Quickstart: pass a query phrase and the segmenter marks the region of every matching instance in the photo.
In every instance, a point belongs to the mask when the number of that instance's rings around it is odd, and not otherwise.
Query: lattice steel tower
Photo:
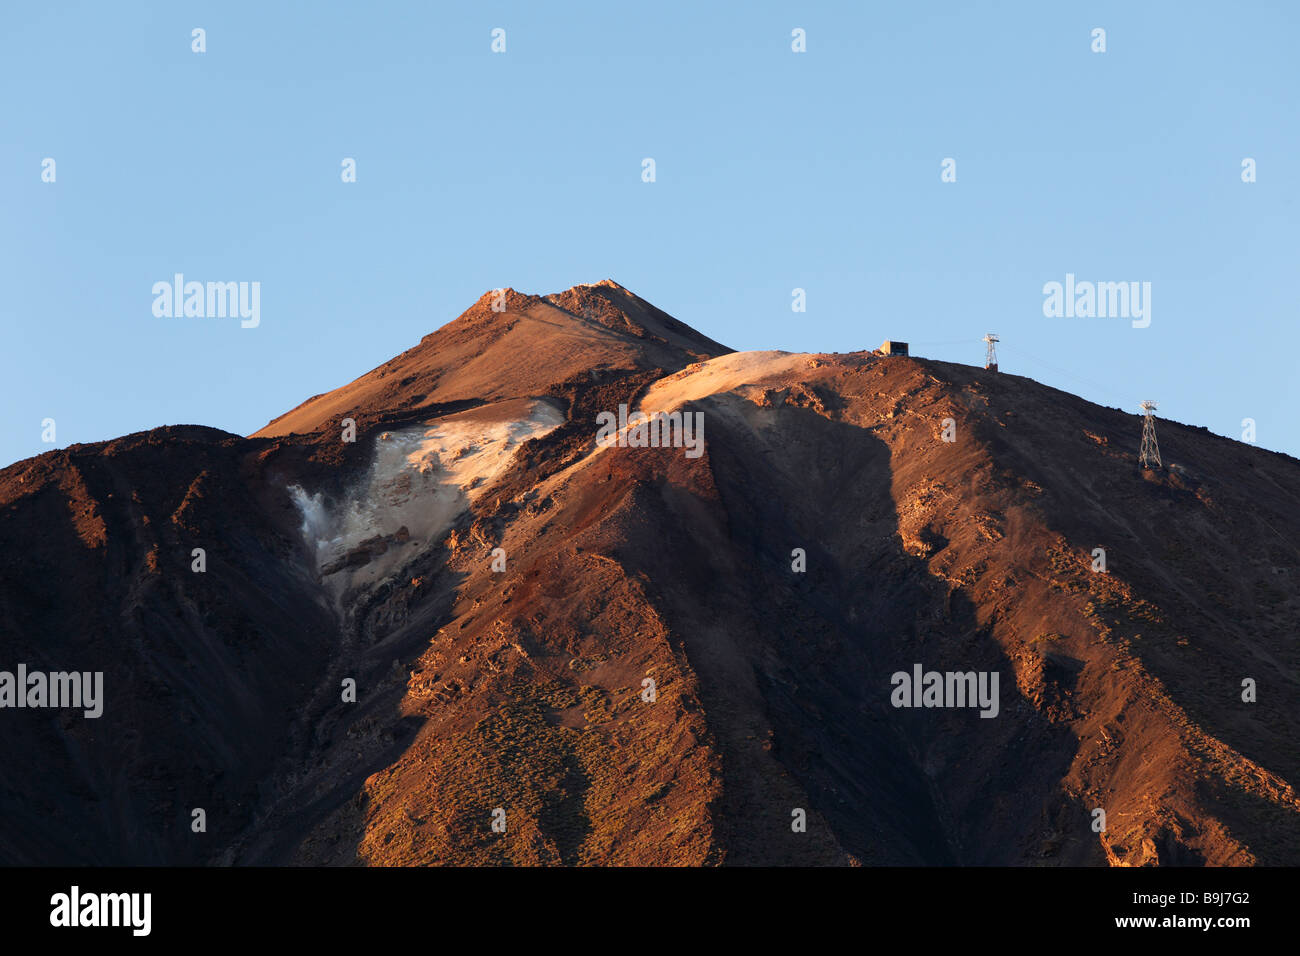
[[[1156,438],[1154,417],[1153,413],[1157,406],[1157,402],[1148,400],[1140,403],[1145,414],[1139,461],[1141,467],[1162,467],[1161,459]]]
[[[984,335],[983,340],[987,344],[985,368],[994,371],[998,371],[998,366],[995,345],[1000,340],[997,334],[992,333]]]

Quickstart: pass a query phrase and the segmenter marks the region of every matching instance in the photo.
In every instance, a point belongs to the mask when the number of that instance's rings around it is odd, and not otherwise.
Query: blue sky
[[[1300,62],[1295,55],[1300,7],[1289,3],[906,3],[160,3],[8,4],[0,16],[0,279],[4,292],[0,464],[43,452],[42,419],[56,419],[56,446],[101,440],[159,425],[200,422],[245,435],[310,396],[345,383],[412,345],[498,285],[541,294],[609,277],[732,348],[849,352],[901,337],[920,355],[981,364],[985,331],[1002,335],[1002,368],[1134,413],[1144,397],[1160,401],[1160,415],[1240,438],[1242,418],[1256,419],[1258,445],[1300,456],[1296,197],[1300,187]],[[1151,282],[1151,326],[1137,330],[1124,318],[1045,318],[1043,286],[1070,273],[1082,280]],[[261,321],[154,317],[152,286],[178,272],[193,280],[261,282]],[[356,158],[357,183],[340,182],[342,158]],[[956,159],[957,182],[941,183],[941,161]],[[192,28],[206,29],[206,53],[191,52]],[[1241,182],[1244,157],[1256,159],[1258,182]],[[793,28],[806,30],[807,53],[791,52]],[[806,289],[807,312],[791,312],[793,288]],[[1093,28],[1106,29],[1106,53],[1091,52]],[[506,53],[490,51],[495,27],[506,30]],[[656,160],[656,182],[642,182],[642,158]],[[56,160],[56,182],[41,182],[44,158]]]

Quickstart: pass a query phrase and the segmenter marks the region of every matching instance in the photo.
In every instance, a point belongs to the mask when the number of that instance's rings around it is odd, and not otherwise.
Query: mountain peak
[[[489,402],[556,394],[560,383],[599,368],[632,371],[659,369],[669,372],[732,351],[607,278],[547,296],[522,293],[508,286],[486,291],[459,317],[423,337],[417,345],[348,384],[312,398],[275,419],[254,434],[259,437],[315,432],[343,417],[371,423],[451,403]]]
[[[568,291],[572,291],[576,289],[587,288],[605,287],[626,292],[630,291],[611,278],[606,278],[594,283],[580,283],[572,287]]]
[[[11,542],[0,599],[4,658],[102,672],[111,705],[93,734],[57,723],[0,719],[0,753],[32,771],[6,781],[0,864],[495,865],[1295,865],[1300,859],[1300,801],[1295,792],[1294,647],[1300,462],[1162,419],[1161,452],[1195,467],[1138,468],[1139,419],[1011,374],[917,357],[729,351],[609,280],[542,297],[501,290],[376,370],[281,417],[256,442],[186,425],[57,452],[0,471],[0,536]],[[178,797],[200,792],[218,806],[206,841],[175,839]],[[483,840],[488,808],[502,804],[526,840]],[[1245,673],[1261,683],[1260,720],[1243,715],[1235,687]],[[340,674],[366,690],[362,705],[338,707]],[[1117,824],[1098,834],[1088,812],[1103,801]],[[790,807],[807,808],[810,836],[789,830]],[[658,687],[655,707],[638,700],[646,674]]]

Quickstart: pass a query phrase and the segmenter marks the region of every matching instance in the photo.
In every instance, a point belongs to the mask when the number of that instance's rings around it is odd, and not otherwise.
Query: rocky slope
[[[1136,468],[1140,420],[1007,373],[901,356],[732,353],[607,280],[548,297],[489,293],[461,317],[358,381],[304,403],[247,439],[186,425],[46,454],[0,471],[0,668],[105,670],[105,714],[96,721],[53,710],[0,710],[0,860],[11,863],[460,864],[1294,864],[1300,861],[1300,695],[1297,674],[1300,461],[1165,421],[1158,426],[1167,468]],[[596,416],[620,407],[703,416],[702,454],[679,447],[600,447]],[[998,709],[894,707],[892,675],[914,669],[999,675]],[[207,833],[192,832],[192,809],[206,809]],[[196,547],[206,548],[207,571],[191,571]]]

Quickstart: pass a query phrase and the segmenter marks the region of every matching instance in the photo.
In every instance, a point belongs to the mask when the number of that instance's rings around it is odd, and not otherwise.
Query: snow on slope
[[[491,408],[449,416],[419,426],[386,432],[377,439],[370,469],[346,502],[333,508],[319,493],[311,494],[296,485],[289,490],[303,517],[302,534],[315,553],[315,570],[340,592],[351,585],[376,583],[440,537],[488,484],[510,465],[523,442],[546,434],[563,423],[563,415],[547,402],[505,403],[512,412],[523,406],[523,418],[491,418]]]

